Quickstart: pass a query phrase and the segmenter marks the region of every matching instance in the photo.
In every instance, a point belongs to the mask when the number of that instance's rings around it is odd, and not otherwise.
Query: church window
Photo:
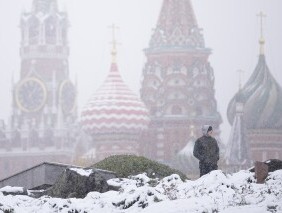
[[[67,21],[65,20],[64,19],[61,23],[61,31],[63,45],[64,44],[68,43],[67,42]]]
[[[29,44],[38,44],[39,40],[39,26],[40,28],[39,20],[36,18],[34,17],[30,19],[29,24],[29,30],[28,28],[29,35],[28,33],[29,37]]]
[[[175,64],[173,67],[173,72],[179,72],[180,70],[180,69],[179,65]]]
[[[46,42],[48,44],[54,44],[56,43],[57,29],[56,20],[52,17],[51,17],[47,19],[45,23]]]

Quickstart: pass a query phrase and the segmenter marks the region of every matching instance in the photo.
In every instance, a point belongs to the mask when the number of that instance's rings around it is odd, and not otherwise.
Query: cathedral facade
[[[164,0],[157,24],[152,35],[149,46],[145,51],[147,61],[144,67],[142,84],[140,92],[142,98],[150,113],[151,122],[148,130],[143,148],[143,153],[148,157],[166,163],[171,164],[185,152],[183,148],[188,147],[188,154],[193,158],[191,150],[196,136],[202,136],[201,126],[207,124],[213,126],[215,137],[219,138],[220,133],[219,126],[222,122],[221,117],[217,109],[217,102],[215,98],[214,81],[215,81],[214,72],[209,62],[209,57],[212,51],[205,46],[204,38],[197,22],[190,0]]]
[[[57,0],[34,0],[32,6],[32,11],[27,13],[22,14],[20,25],[21,35],[21,45],[20,49],[21,65],[18,82],[12,84],[12,113],[8,126],[1,125],[0,133],[0,178],[7,176],[45,161],[54,161],[64,163],[71,163],[74,155],[75,131],[74,124],[77,118],[76,105],[76,85],[70,80],[68,59],[69,51],[67,36],[68,30],[68,22],[67,13],[58,11]]]

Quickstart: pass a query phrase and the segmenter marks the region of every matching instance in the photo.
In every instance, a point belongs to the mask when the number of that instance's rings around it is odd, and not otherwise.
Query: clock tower
[[[31,12],[23,13],[20,21],[21,39],[20,53],[21,61],[20,77],[18,82],[12,84],[12,113],[6,133],[5,146],[1,146],[0,151],[0,173],[3,177],[26,168],[45,161],[53,161],[65,163],[71,163],[73,159],[73,154],[75,138],[74,124],[77,118],[76,105],[76,85],[71,82],[69,75],[69,66],[68,62],[69,50],[67,37],[68,27],[68,21],[67,14],[58,10],[57,0],[33,0]]]

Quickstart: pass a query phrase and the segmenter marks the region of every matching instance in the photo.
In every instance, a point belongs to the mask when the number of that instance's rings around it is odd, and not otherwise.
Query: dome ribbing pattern
[[[229,104],[227,114],[229,122],[232,124],[235,117],[236,100],[240,99],[240,100],[244,105],[244,119],[246,123],[246,129],[282,129],[282,90],[280,86],[273,77],[270,72],[268,68],[266,62],[265,57],[262,53],[259,57],[259,60],[255,70],[249,80],[246,84],[235,96]]]
[[[122,79],[119,73],[118,68],[116,63],[112,63],[111,66],[110,72],[102,86],[92,96],[87,104],[84,108],[81,115],[81,120],[82,128],[91,135],[96,134],[112,134],[119,133],[134,134],[138,133],[147,128],[149,121],[148,111],[143,103],[138,96],[133,93],[127,86]]]

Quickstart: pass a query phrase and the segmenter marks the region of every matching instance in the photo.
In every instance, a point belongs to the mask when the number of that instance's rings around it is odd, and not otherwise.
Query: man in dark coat
[[[216,170],[218,169],[217,162],[219,159],[219,149],[218,144],[215,138],[211,136],[213,131],[212,126],[206,125],[205,124],[202,128],[203,136],[199,138],[196,140],[193,153],[195,157],[199,160],[200,176],[202,176],[210,172],[211,171]]]

